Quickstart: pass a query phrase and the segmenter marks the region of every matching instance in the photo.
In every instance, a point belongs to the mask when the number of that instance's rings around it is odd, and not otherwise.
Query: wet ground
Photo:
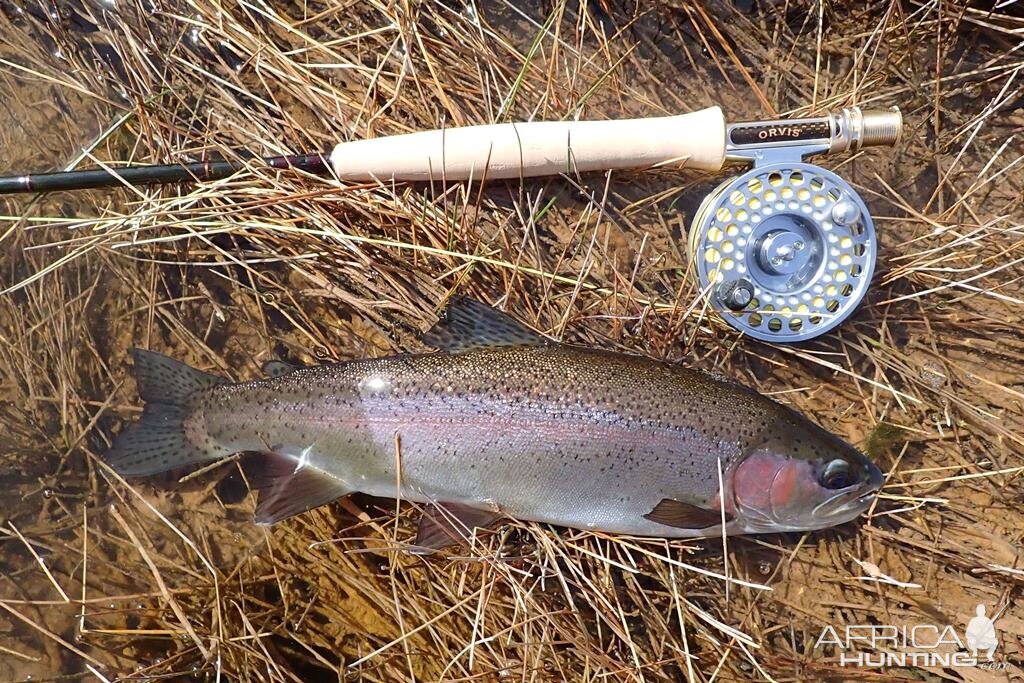
[[[498,96],[516,90],[515,117],[561,118],[578,105],[588,117],[633,116],[722,104],[731,120],[761,118],[811,102],[858,100],[904,107],[908,136],[897,149],[833,166],[859,188],[878,219],[881,256],[874,289],[860,312],[834,336],[792,351],[757,344],[684,312],[695,297],[683,243],[688,217],[720,178],[674,173],[613,177],[601,214],[574,186],[554,182],[488,189],[483,201],[418,192],[337,194],[311,180],[257,176],[177,203],[174,190],[144,197],[118,191],[3,199],[1,270],[0,333],[0,681],[89,678],[93,674],[214,678],[218,668],[239,680],[359,679],[678,680],[689,674],[682,652],[693,652],[703,680],[724,657],[726,681],[760,677],[750,660],[691,610],[677,623],[678,594],[761,642],[756,660],[778,680],[850,679],[832,655],[813,648],[825,623],[964,623],[979,602],[999,611],[1000,655],[1010,670],[895,669],[884,674],[916,680],[1005,680],[1018,671],[1024,621],[1017,605],[1021,583],[1022,322],[1019,140],[1024,120],[1019,84],[1012,77],[1013,22],[975,9],[920,10],[903,25],[896,11],[835,8],[818,18],[816,4],[777,14],[767,5],[666,8],[635,17],[632,9],[591,2],[583,13],[563,4],[480,10],[496,33],[470,31],[477,7],[436,5],[413,14],[287,2],[276,15],[233,4],[221,13],[177,2],[0,3],[0,173],[61,169],[87,153],[101,159],[191,159],[213,148],[254,147],[265,153],[315,148],[337,139],[494,118]],[[407,510],[395,528],[388,502],[362,500],[317,511],[270,532],[250,525],[251,503],[239,474],[229,467],[176,488],[124,487],[95,463],[112,431],[139,412],[126,360],[130,345],[154,347],[211,370],[249,379],[270,356],[310,362],[410,350],[446,291],[469,287],[491,301],[509,294],[509,305],[544,329],[578,342],[637,351],[725,372],[786,400],[858,445],[869,444],[892,484],[872,521],[810,536],[737,540],[729,552],[734,575],[774,585],[770,596],[709,581],[605,540],[530,527],[514,531],[509,561],[430,563],[386,554],[381,543],[409,539],[415,523]],[[531,279],[510,268],[388,247],[389,241],[459,254],[484,255],[561,275],[565,280]],[[374,241],[358,245],[242,224],[254,220],[343,231]],[[672,557],[721,572],[721,550],[712,544],[672,548]],[[420,626],[418,636],[351,670],[342,668]],[[390,21],[431,45],[395,48]],[[134,236],[175,236],[165,243],[125,248]],[[234,231],[191,240],[186,235],[223,226]],[[603,192],[605,178],[590,178],[589,190]],[[870,581],[873,567],[896,583]],[[469,663],[461,649],[480,640]],[[404,73],[405,49],[418,70]],[[884,20],[885,40],[869,38]]]

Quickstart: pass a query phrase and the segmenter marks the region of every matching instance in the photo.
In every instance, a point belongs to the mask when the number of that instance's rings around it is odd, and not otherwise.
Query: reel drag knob
[[[716,311],[733,327],[757,339],[778,343],[809,340],[834,328],[853,312],[868,289],[876,259],[876,240],[873,222],[863,201],[848,184],[832,172],[811,164],[790,161],[760,165],[721,185],[703,201],[695,216],[688,239],[701,288]]]

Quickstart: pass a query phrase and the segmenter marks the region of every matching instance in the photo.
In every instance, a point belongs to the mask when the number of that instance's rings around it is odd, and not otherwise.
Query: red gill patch
[[[741,502],[743,506],[766,512],[770,511],[772,503],[772,492],[775,487],[773,483],[782,469],[790,470],[785,467],[786,461],[773,455],[761,453],[755,453],[741,462],[737,468],[733,477],[733,495],[736,501]],[[787,490],[787,495],[791,493],[794,478],[790,475]],[[734,501],[730,501],[731,507]]]

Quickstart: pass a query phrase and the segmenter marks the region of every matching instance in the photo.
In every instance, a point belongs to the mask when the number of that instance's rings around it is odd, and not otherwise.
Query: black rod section
[[[82,170],[0,177],[0,194],[32,192],[47,192],[136,185],[182,183],[221,179],[228,177],[243,167],[246,161],[225,161],[224,160],[178,164],[137,166]],[[262,159],[271,168],[284,169],[293,168],[320,175],[328,174],[328,155],[324,153],[305,154],[268,157]]]

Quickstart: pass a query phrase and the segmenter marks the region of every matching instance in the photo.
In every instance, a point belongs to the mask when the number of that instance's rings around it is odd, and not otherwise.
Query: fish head
[[[733,471],[731,479],[734,510],[746,533],[757,533],[822,529],[852,520],[865,511],[883,484],[883,474],[866,456],[845,441],[794,413],[783,416],[752,445]]]

